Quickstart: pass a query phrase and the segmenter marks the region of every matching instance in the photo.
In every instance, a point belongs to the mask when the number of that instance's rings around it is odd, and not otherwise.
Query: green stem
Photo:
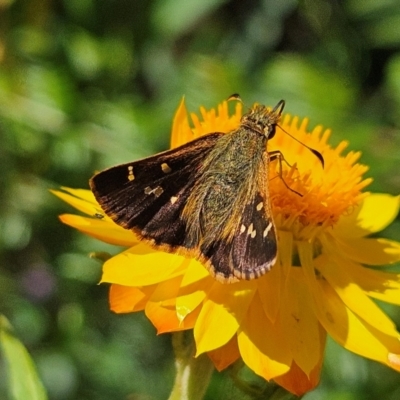
[[[175,355],[176,375],[174,385],[169,400],[202,400],[206,391],[213,371],[213,365],[207,355],[203,354],[195,358],[195,347],[192,335],[192,331],[185,331],[172,334],[172,341]]]

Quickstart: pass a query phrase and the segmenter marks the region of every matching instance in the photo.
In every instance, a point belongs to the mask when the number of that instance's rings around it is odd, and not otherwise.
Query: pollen
[[[334,148],[326,144],[330,135],[330,130],[325,130],[320,126],[316,127],[310,134],[306,131],[308,120],[304,119],[300,124],[298,119],[287,115],[279,125],[302,143],[297,142],[278,127],[275,136],[268,144],[268,151],[280,150],[288,164],[282,161],[282,172],[277,161],[272,161],[269,170],[269,185],[272,210],[278,229],[290,229],[298,232],[300,237],[304,227],[307,231],[307,237],[310,236],[310,228],[321,229],[334,226],[341,216],[349,214],[367,194],[362,191],[372,180],[363,178],[363,174],[367,171],[368,167],[357,162],[361,155],[360,151],[343,154],[348,144],[344,141]],[[324,159],[324,167],[321,162],[306,146],[310,147],[321,153]]]

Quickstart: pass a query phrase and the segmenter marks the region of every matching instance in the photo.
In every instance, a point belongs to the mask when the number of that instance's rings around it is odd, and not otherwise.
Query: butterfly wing
[[[188,143],[180,147],[134,162],[113,167],[97,174],[90,181],[91,188],[97,200],[107,215],[124,228],[133,230],[145,239],[151,240],[154,245],[164,246],[168,249],[174,249],[181,246],[185,247],[185,238],[186,226],[185,222],[181,217],[182,210],[195,182],[197,171],[222,134],[214,133]]]
[[[107,215],[124,228],[132,230],[156,246],[168,251],[176,251],[183,248],[190,251],[190,254],[200,259],[215,278],[224,283],[236,282],[241,279],[254,279],[268,271],[275,262],[277,250],[274,224],[270,215],[265,209],[266,203],[261,195],[257,194],[250,203],[244,206],[240,221],[233,239],[229,241],[215,237],[215,241],[205,247],[196,243],[188,243],[186,222],[182,217],[182,212],[199,176],[198,172],[204,161],[223,133],[213,133],[171,150],[134,162],[113,167],[97,174],[90,181],[90,186],[97,200]]]
[[[255,279],[265,274],[276,263],[277,249],[277,243],[274,223],[270,211],[267,207],[266,202],[260,194],[257,194],[250,203],[245,206],[241,222],[237,232],[232,241],[231,258],[234,268],[233,272],[236,277],[240,279]]]
[[[241,279],[249,280],[257,278],[265,274],[276,263],[277,245],[275,227],[269,211],[266,207],[266,203],[260,194],[257,194],[249,204],[245,205],[242,215],[241,221],[231,242],[217,240],[207,247],[200,247],[201,256],[200,257],[213,275],[220,281],[226,283],[235,282]]]

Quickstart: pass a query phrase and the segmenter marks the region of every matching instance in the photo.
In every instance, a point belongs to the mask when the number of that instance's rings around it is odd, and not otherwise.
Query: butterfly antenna
[[[231,95],[227,98],[227,101],[238,101],[244,105],[243,101],[238,93],[235,93]]]
[[[318,158],[321,163],[321,164],[324,169],[324,159],[321,153],[318,151],[308,146],[299,140],[289,133],[279,125],[278,125],[280,129],[288,135],[293,139],[305,147],[310,151]]]
[[[278,125],[280,129],[288,135],[293,139],[305,147],[310,151],[318,158],[321,163],[321,164],[324,169],[324,159],[321,153],[318,151],[308,146],[299,140],[289,133],[279,125]],[[227,98],[227,101],[238,101],[244,105],[243,101],[238,93],[234,93]],[[285,105],[285,101],[281,100],[275,107],[272,112],[277,112],[281,114]]]

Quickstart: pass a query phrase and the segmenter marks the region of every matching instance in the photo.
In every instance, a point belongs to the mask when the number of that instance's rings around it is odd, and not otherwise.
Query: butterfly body
[[[193,188],[183,211],[183,216],[187,223],[187,243],[193,242],[197,246],[200,242],[203,247],[209,247],[216,238],[231,241],[241,220],[245,204],[252,200],[258,191],[264,193],[265,187],[268,183],[265,179],[268,161],[266,158],[265,147],[267,139],[257,133],[247,131],[241,128],[227,135],[221,135],[210,154],[206,158],[197,173],[196,184]]]
[[[282,100],[272,111],[263,106],[256,106],[243,116],[239,128],[229,133],[212,133],[179,147],[142,160],[110,168],[94,176],[89,183],[102,209],[118,224],[137,233],[142,238],[157,248],[173,252],[181,252],[198,258],[220,282],[229,283],[244,279],[254,279],[268,271],[276,261],[277,243],[268,195],[268,176],[269,156],[266,150],[267,141],[275,135],[275,128],[284,105]]]

